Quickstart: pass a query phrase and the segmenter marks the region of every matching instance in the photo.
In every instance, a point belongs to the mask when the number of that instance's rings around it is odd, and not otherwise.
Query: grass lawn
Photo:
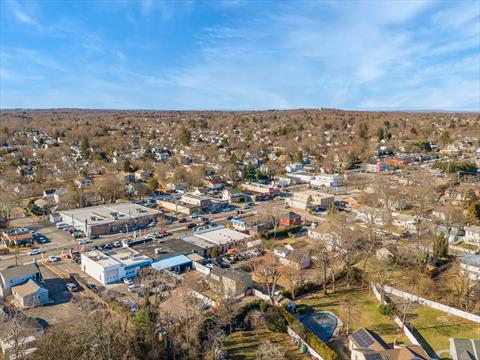
[[[350,327],[349,332],[352,333],[360,328],[365,327],[378,333],[385,341],[409,344],[408,340],[392,320],[387,317],[382,315],[378,310],[379,303],[373,295],[369,295],[368,291],[361,291],[355,288],[349,289],[343,286],[337,288],[336,293],[325,296],[318,292],[314,297],[301,300],[297,303],[303,303],[310,306],[318,311],[326,310],[332,312],[343,321],[344,326],[343,330],[346,331],[347,320],[350,312]]]
[[[227,337],[225,341],[225,349],[227,353],[227,359],[238,360],[256,359],[255,354],[260,344],[267,339],[282,346],[285,350],[288,359],[293,360],[308,360],[308,357],[300,352],[296,345],[292,342],[290,337],[285,333],[274,333],[262,326],[254,330],[248,331],[242,331],[236,332]]]
[[[449,338],[453,337],[471,339],[480,339],[480,325],[458,317],[449,315],[443,312],[424,306],[418,306],[411,311],[416,315],[410,322],[418,331],[435,351],[447,349],[449,348]]]

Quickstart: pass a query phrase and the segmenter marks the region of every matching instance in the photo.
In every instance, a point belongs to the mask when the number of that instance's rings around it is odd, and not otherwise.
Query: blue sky
[[[480,110],[480,1],[317,1],[111,1],[24,1],[0,0],[0,108],[42,108],[65,107],[131,109],[252,109],[333,107],[347,109]]]

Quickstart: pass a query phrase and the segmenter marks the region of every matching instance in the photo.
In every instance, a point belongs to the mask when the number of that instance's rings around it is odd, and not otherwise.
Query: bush
[[[394,312],[394,305],[390,303],[387,304],[379,305],[378,309],[381,314],[387,316],[393,316]]]
[[[317,291],[321,288],[318,284],[310,282],[306,282],[294,290],[295,296],[296,297],[310,293]],[[280,292],[283,296],[291,300],[293,300],[291,294],[291,292],[285,289]]]
[[[268,330],[275,332],[286,332],[286,321],[277,307],[269,307],[267,311],[265,313],[265,325]]]
[[[313,310],[312,308],[304,304],[301,304],[296,307],[296,313],[300,315],[310,314]]]
[[[265,235],[265,238],[269,239],[276,235],[276,237],[287,235],[289,233],[294,233],[299,231],[302,227],[301,225],[297,225],[299,226],[295,226],[287,228],[281,230],[277,230],[276,234],[275,231],[271,231]]]
[[[292,315],[285,307],[279,308],[282,315],[291,329],[294,331],[307,342],[309,346],[315,350],[324,360],[338,360],[338,354],[331,349],[319,338],[310,330],[305,328],[303,324]]]
[[[261,312],[265,312],[269,307],[270,306],[266,301],[262,300],[260,300],[259,304],[259,308]]]
[[[251,302],[246,304],[238,310],[238,311],[233,320],[234,325],[237,324],[237,325],[242,323],[245,319],[245,318],[252,310],[256,310],[260,309],[260,305],[263,300],[255,300]]]

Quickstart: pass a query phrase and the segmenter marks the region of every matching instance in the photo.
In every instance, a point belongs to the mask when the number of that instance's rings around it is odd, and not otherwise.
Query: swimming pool
[[[299,319],[303,324],[317,335],[322,341],[326,342],[332,337],[337,326],[337,318],[332,313],[328,312],[312,312],[312,313],[299,317]]]

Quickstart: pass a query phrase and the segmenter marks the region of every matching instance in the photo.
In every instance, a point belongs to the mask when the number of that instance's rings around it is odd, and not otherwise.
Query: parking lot
[[[67,280],[61,277],[50,268],[41,264],[40,269],[44,278],[44,282],[49,291],[49,296],[52,301],[50,305],[24,310],[30,316],[43,319],[51,326],[68,326],[69,323],[80,320],[85,314],[85,313],[81,305],[82,298],[77,294],[71,294],[66,287]]]

